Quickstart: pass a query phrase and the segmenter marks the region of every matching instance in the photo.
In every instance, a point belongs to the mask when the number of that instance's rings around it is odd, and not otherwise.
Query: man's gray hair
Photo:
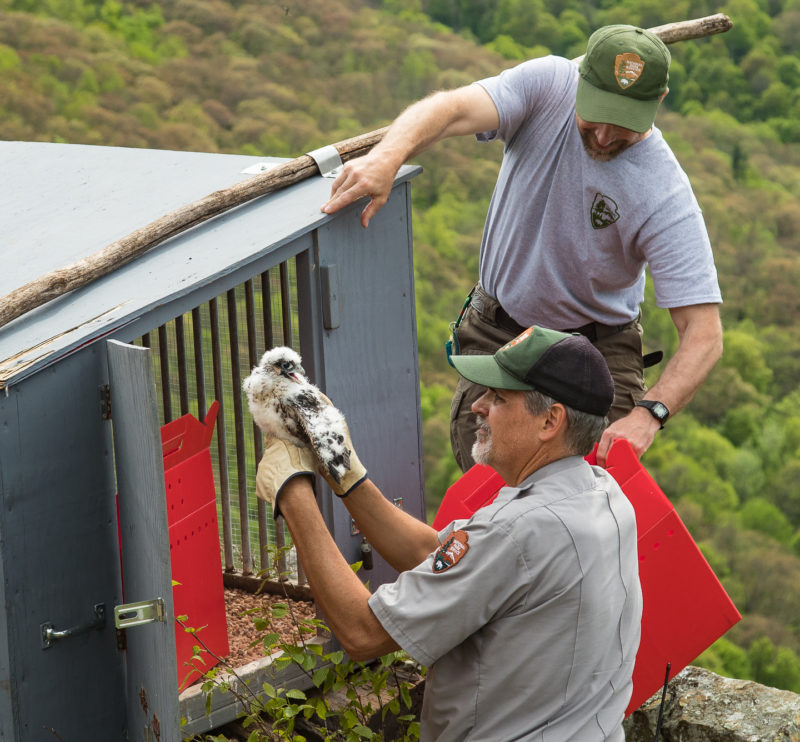
[[[570,454],[585,456],[591,451],[595,443],[599,441],[602,434],[609,423],[606,416],[595,415],[580,411],[561,403],[566,412],[567,426],[565,442]],[[531,414],[538,415],[547,411],[558,401],[535,390],[527,390],[525,394],[526,407]]]

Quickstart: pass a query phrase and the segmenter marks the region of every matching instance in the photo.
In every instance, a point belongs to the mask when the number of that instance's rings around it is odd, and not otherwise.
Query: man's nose
[[[487,409],[488,390],[486,390],[479,398],[472,403],[471,407],[471,411],[476,414],[480,415],[484,415]]]
[[[606,125],[600,125],[595,128],[594,132],[596,140],[601,147],[605,147],[614,142],[614,133],[610,126]]]

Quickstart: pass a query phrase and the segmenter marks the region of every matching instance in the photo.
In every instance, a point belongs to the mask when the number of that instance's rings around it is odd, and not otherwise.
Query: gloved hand
[[[367,470],[360,461],[354,449],[345,417],[333,404],[329,398],[320,392],[320,396],[329,407],[326,411],[326,419],[333,425],[329,425],[329,430],[335,429],[344,440],[334,441],[332,446],[330,440],[325,440],[322,445],[316,446],[316,442],[312,436],[312,446],[319,463],[319,471],[333,491],[338,496],[344,498],[367,477]]]
[[[268,438],[264,440],[265,448],[262,458],[258,466],[256,480],[256,493],[258,497],[271,505],[273,509],[273,517],[277,518],[280,513],[278,502],[278,498],[285,484],[291,479],[297,476],[307,475],[313,478],[316,471],[316,461],[311,449],[298,447],[293,444],[278,438]]]

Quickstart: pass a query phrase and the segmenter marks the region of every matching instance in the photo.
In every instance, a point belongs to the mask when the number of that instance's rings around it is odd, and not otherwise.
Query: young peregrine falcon
[[[257,425],[267,437],[277,437],[300,447],[310,446],[319,462],[337,484],[350,467],[350,450],[347,446],[346,431],[344,417],[322,394],[319,389],[306,379],[300,356],[289,347],[275,347],[263,354],[259,364],[243,382],[243,389],[247,395],[249,408]]]

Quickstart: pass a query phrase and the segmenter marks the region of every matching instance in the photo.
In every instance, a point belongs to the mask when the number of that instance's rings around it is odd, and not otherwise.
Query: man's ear
[[[667,87],[661,97],[659,103],[663,102],[664,98],[666,97],[669,92],[669,88]]]
[[[543,440],[549,440],[553,439],[566,430],[567,420],[566,409],[561,403],[555,402],[547,411],[540,432],[540,438]]]

